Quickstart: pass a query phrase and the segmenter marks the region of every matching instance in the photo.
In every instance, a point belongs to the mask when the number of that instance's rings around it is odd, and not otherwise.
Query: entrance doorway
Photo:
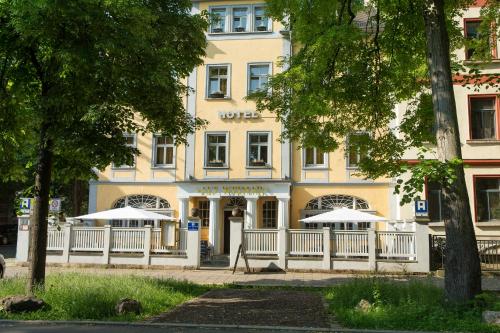
[[[224,211],[224,217],[223,238],[223,254],[229,254],[230,250],[230,219],[229,219],[232,215],[232,211]]]

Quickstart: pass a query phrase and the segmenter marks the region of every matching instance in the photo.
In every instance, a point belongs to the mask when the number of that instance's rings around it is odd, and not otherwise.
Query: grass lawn
[[[66,274],[51,274],[47,276],[46,290],[38,292],[36,296],[44,300],[50,307],[36,312],[23,314],[9,314],[4,311],[0,311],[0,319],[57,320],[110,320],[131,321],[142,320],[165,311],[177,305],[200,295],[215,287],[212,286],[203,286],[190,283],[136,276],[107,276],[72,273]],[[117,316],[113,310],[119,299],[125,297],[133,298],[141,302],[143,310],[141,315],[130,314],[125,316]],[[25,279],[15,278],[0,280],[0,298],[11,295],[23,294],[25,289]]]
[[[444,303],[444,291],[428,282],[399,283],[379,278],[359,278],[351,282],[326,289],[323,294],[329,305],[329,309],[335,316],[337,321],[342,325],[349,328],[359,328],[405,330],[449,331],[458,332],[479,332],[483,333],[500,332],[500,327],[486,324],[481,321],[481,314],[483,310],[500,310],[500,301],[496,295],[485,293],[477,297],[477,299],[466,306],[457,307]],[[363,298],[372,304],[365,312],[356,307]]]

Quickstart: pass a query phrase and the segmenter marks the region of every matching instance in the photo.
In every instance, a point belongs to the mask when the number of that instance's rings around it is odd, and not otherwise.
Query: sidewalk
[[[246,274],[243,272],[237,272],[233,275],[231,270],[217,270],[211,269],[193,270],[169,269],[138,269],[104,268],[56,267],[47,267],[47,273],[62,273],[75,272],[87,274],[112,275],[136,275],[147,276],[165,279],[184,280],[199,284],[232,284],[266,286],[288,286],[311,287],[324,287],[344,283],[351,279],[357,277],[368,276],[365,274],[312,273],[293,272],[263,273]],[[437,277],[413,276],[391,276],[394,281],[403,283],[412,280],[429,280],[439,286],[444,286],[444,279]],[[483,277],[483,290],[500,291],[500,278],[496,277]],[[26,276],[28,271],[26,267],[8,265],[5,277],[22,276]]]

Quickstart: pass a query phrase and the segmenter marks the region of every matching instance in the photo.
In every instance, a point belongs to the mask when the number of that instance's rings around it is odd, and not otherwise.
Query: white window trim
[[[207,169],[229,169],[229,156],[230,158],[229,151],[229,132],[221,131],[216,131],[214,132],[205,132],[204,141],[205,139],[204,146],[204,168]],[[225,135],[226,139],[226,152],[225,156],[226,160],[225,164],[222,166],[209,166],[208,163],[208,136],[211,135]]]
[[[303,169],[307,170],[310,169],[319,170],[324,169],[328,169],[329,165],[329,154],[326,152],[323,153],[324,157],[324,163],[322,164],[307,165],[306,162],[306,149],[310,148],[311,149],[317,150],[317,148],[315,147],[311,147],[305,148],[306,147],[302,148],[302,165]]]
[[[272,169],[272,132],[268,131],[248,131],[247,134],[246,155],[246,168],[249,169]],[[251,166],[250,163],[249,152],[250,154],[250,135],[252,135],[253,134],[267,134],[268,138],[268,149],[267,158],[268,162],[266,165],[262,166]]]
[[[250,69],[252,66],[267,65],[268,65],[268,78],[273,75],[273,63],[271,62],[253,62],[247,64],[247,95],[251,94],[250,89],[251,76]]]
[[[131,170],[136,168],[136,156],[134,155],[133,161],[133,165],[131,166],[126,165],[116,166],[113,162],[112,165],[112,169],[117,170]],[[136,149],[137,149],[137,133],[123,133],[123,136],[126,137],[133,137],[134,139],[134,141],[132,147]]]
[[[205,98],[208,100],[226,100],[231,99],[231,64],[227,63],[223,63],[221,64],[207,64],[206,67],[206,71],[205,94]],[[210,97],[209,91],[210,73],[210,68],[213,67],[222,67],[224,66],[228,67],[227,68],[227,94],[225,97],[221,98],[216,98]]]
[[[370,136],[370,133],[365,131],[357,131],[359,132],[354,132],[348,135],[346,139],[346,149],[347,147],[346,156],[346,169],[349,170],[358,170],[359,168],[359,166],[351,166],[349,161],[350,147],[350,139],[351,135],[355,135],[366,134]]]
[[[157,143],[156,138],[163,136],[160,134],[154,134],[152,140],[152,152],[151,167],[154,169],[171,169],[175,168],[176,162],[176,149],[175,138],[173,138],[173,142],[172,144],[168,144],[165,146],[172,146],[173,148],[173,159],[172,164],[157,164],[156,161]]]
[[[208,10],[210,14],[214,9],[226,9],[225,31],[221,32],[211,32],[212,28],[211,23],[208,29],[208,33],[209,35],[248,34],[264,34],[273,32],[273,23],[272,19],[268,16],[268,25],[266,31],[257,31],[255,27],[255,7],[267,7],[266,3],[250,4],[246,4],[241,4],[221,6],[219,5],[213,6],[209,6]],[[246,7],[248,15],[247,18],[248,23],[247,24],[249,30],[242,32],[233,31],[233,8],[242,8]]]

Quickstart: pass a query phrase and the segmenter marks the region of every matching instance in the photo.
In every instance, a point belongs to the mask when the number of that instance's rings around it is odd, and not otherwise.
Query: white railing
[[[387,258],[404,258],[410,260],[416,259],[415,233],[411,232],[391,232],[381,231],[377,233],[377,253],[378,257]]]
[[[48,228],[47,241],[47,250],[57,251],[65,249],[64,248],[64,230],[62,229],[58,230],[57,228]]]
[[[111,235],[111,252],[143,252],[144,250],[145,230],[142,228],[112,228]]]
[[[253,230],[244,230],[244,238],[246,254],[253,255],[278,255],[278,230]]]
[[[151,253],[186,253],[187,229],[183,228],[178,230],[179,236],[178,243],[177,241],[176,246],[163,246],[161,238],[161,228],[152,229],[151,246]]]
[[[332,245],[331,247],[332,255],[338,257],[368,257],[369,253],[368,246],[368,232],[364,231],[332,231],[331,235],[331,239]]]
[[[298,256],[301,255],[323,255],[323,231],[307,230],[298,230],[289,230],[289,254]]]
[[[91,252],[95,251],[100,252],[104,250],[104,228],[100,227],[73,227],[72,230],[71,240],[71,244],[70,251],[87,251]]]

